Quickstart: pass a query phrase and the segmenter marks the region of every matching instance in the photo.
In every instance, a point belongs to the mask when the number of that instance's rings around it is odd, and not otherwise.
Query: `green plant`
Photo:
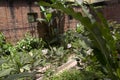
[[[55,75],[49,78],[50,79],[44,79],[47,80],[96,80],[94,79],[100,80],[101,78],[94,73],[91,72],[81,71],[74,69],[70,69],[72,70],[64,71],[64,72],[57,75]],[[86,76],[87,74],[87,78]]]
[[[51,4],[40,1],[40,3],[39,4],[43,6],[47,6],[55,8],[61,10],[67,14],[70,15],[75,18],[75,19],[80,21],[82,25],[84,25],[86,29],[90,32],[89,38],[91,39],[93,43],[92,47],[94,50],[94,54],[99,62],[100,62],[102,70],[104,70],[109,77],[113,80],[119,80],[120,78],[119,72],[120,70],[118,62],[116,60],[117,55],[115,46],[115,42],[111,34],[110,33],[110,32],[107,22],[103,17],[102,15],[95,11],[95,9],[90,5],[86,3],[82,4],[79,4],[79,1],[78,4],[79,5],[80,5],[83,11],[85,14],[85,16],[80,13],[74,11],[69,5],[65,6],[66,5],[61,4],[61,2],[59,2]],[[90,9],[90,13],[89,11]]]
[[[44,47],[45,43],[42,39],[43,38],[35,38],[29,35],[25,35],[25,38],[21,40],[18,42],[17,42],[16,46],[15,46],[17,51],[28,51],[28,52],[33,49],[38,49]]]
[[[120,53],[120,24],[119,24],[115,21],[108,21],[109,26],[111,33],[113,37],[116,42],[116,45],[118,53]]]
[[[77,27],[76,30],[77,32],[82,34],[83,32],[84,34],[85,30],[84,26],[80,23],[78,23],[76,27]]]
[[[35,67],[40,66],[45,66],[46,62],[47,63],[45,58],[43,54],[42,55],[42,51],[41,49],[37,50],[34,50],[36,49],[29,51],[31,52],[24,52],[26,51],[22,52],[18,52],[14,47],[9,48],[11,49],[10,54],[9,56],[2,56],[0,60],[0,73],[1,71],[0,75],[0,79],[7,80],[20,79],[18,78],[24,79],[28,79],[30,76],[32,80],[33,80],[34,76],[35,76],[36,72],[33,71]]]
[[[65,62],[66,62],[68,53],[68,50],[65,50],[64,47],[51,47],[49,51],[48,49],[48,52],[44,55],[47,61],[48,62],[53,64],[54,65],[59,66]]]
[[[1,32],[0,35],[0,56],[3,55],[9,55],[10,54],[9,47],[12,46],[11,44],[7,43],[3,34]]]
[[[27,36],[24,40],[20,41],[20,43],[14,46],[10,46],[9,45],[8,50],[10,54],[8,55],[1,55],[0,60],[0,79],[5,80],[3,79],[8,80],[18,79],[21,78],[21,80],[24,79],[29,79],[27,78],[32,77],[32,79],[33,79],[35,74],[33,70],[36,66],[40,66],[44,65],[45,58],[44,57],[42,54],[42,51],[41,50],[44,46],[44,41],[42,39],[38,39],[40,40],[34,38],[30,36],[28,38]],[[25,47],[25,48],[22,47],[26,46]],[[39,50],[36,50],[37,49]]]
[[[75,38],[75,31],[70,30],[66,31],[62,36],[61,34],[60,40],[61,46],[65,46],[63,47],[67,48],[67,45],[70,44],[72,44],[70,43],[76,40],[74,40]]]
[[[12,53],[8,56],[6,56],[2,57],[2,60],[6,60],[6,62],[2,63],[0,66],[1,70],[0,70],[2,73],[1,72],[0,77],[5,78],[8,76],[9,77],[14,74],[18,74],[23,72],[26,71],[30,71],[31,65],[30,64],[32,59],[28,54],[24,53]]]
[[[42,16],[43,14],[42,18],[38,19],[40,24],[43,24],[44,26],[45,28],[46,26],[47,34],[45,38],[45,41],[49,44],[47,45],[55,46],[59,44],[60,44],[59,38],[60,34],[59,36],[60,31],[59,28],[62,27],[60,22],[63,20],[63,15],[65,15],[61,12],[55,9],[50,8],[48,7],[40,6],[41,12]],[[57,2],[56,0],[55,2]]]

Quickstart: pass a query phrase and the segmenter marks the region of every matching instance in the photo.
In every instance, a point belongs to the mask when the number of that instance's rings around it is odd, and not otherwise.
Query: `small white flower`
[[[20,68],[20,72],[24,72],[24,69],[22,68]]]
[[[48,49],[43,49],[42,52],[43,54],[47,54],[48,53]]]
[[[56,51],[57,50],[56,47],[53,47],[53,50]]]
[[[80,65],[85,66],[85,63],[82,63],[81,61]]]
[[[30,54],[28,55],[33,56],[33,53],[31,52],[28,53]]]
[[[71,48],[73,46],[71,44],[67,44],[67,48]]]
[[[25,46],[23,46],[23,49],[25,49]]]
[[[86,53],[89,55],[92,53],[93,49],[89,49],[89,51],[88,49]]]

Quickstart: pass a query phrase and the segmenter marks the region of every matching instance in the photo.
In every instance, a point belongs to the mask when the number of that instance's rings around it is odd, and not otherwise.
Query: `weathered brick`
[[[28,32],[29,32],[34,35],[32,36],[42,37],[46,36],[47,32],[48,34],[47,28],[46,26],[41,24],[37,25],[39,23],[32,23],[32,24],[28,22],[28,15],[26,14],[30,13],[30,8],[28,3],[26,1],[28,0],[10,0],[15,2],[13,2],[13,7],[10,7],[9,2],[8,4],[7,0],[0,0],[0,12],[1,10],[0,15],[0,31],[4,33],[6,37],[7,41],[15,43],[13,42],[15,42],[23,38],[27,31]],[[102,10],[103,15],[109,20],[114,20],[118,22],[119,24],[120,22],[120,4],[117,2],[113,2],[109,3],[109,5],[105,6],[104,7]],[[70,19],[70,16],[69,16],[65,14],[63,19],[60,23],[60,28],[59,26],[60,33],[64,33],[63,32],[68,30],[69,29],[76,29],[76,26],[78,21],[77,21],[74,19]],[[39,18],[41,18],[40,10],[38,5],[35,5],[33,2],[31,6],[32,12],[36,12],[37,13]],[[80,7],[73,7],[75,11],[79,12],[83,12],[82,11]]]

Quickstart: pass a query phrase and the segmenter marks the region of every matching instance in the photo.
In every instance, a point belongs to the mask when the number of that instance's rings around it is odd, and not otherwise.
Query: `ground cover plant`
[[[100,80],[100,76],[92,72],[87,71],[89,72],[85,71],[81,71],[74,69],[70,69],[72,70],[65,71],[62,73],[58,75],[55,75],[49,78],[50,79],[44,79],[47,80]],[[87,78],[86,76],[87,74]]]
[[[35,38],[30,36],[26,36],[23,40],[19,41],[15,46],[10,45],[10,47],[6,41],[4,37],[1,33],[0,36],[0,48],[1,52],[0,59],[0,79],[3,80],[34,80],[37,71],[33,70],[37,67],[43,67],[51,63],[52,67],[44,73],[44,79],[51,80],[103,80],[107,79],[114,80],[119,80],[120,78],[120,65],[119,63],[117,50],[116,45],[119,39],[119,36],[111,34],[107,21],[98,13],[93,9],[93,7],[86,3],[82,4],[84,5],[78,4],[78,5],[82,7],[84,14],[83,16],[81,13],[74,12],[74,11],[71,7],[71,5],[65,5],[64,2],[56,1],[51,4],[44,2],[40,2],[41,7],[42,6],[48,6],[58,10],[72,16],[76,19],[80,21],[75,31],[71,30],[69,30],[63,34],[61,35],[57,35],[58,38],[59,36],[59,41],[60,41],[58,45],[56,45],[56,41],[53,40],[56,39],[52,36],[52,40],[48,41],[41,38]],[[66,71],[56,76],[55,73],[56,68],[60,66],[66,62],[71,54],[75,54],[76,55],[75,60],[78,61],[78,66],[77,64],[78,69],[74,69]],[[92,13],[88,11],[91,9]]]
[[[4,80],[19,79],[17,78],[26,77],[21,79],[29,79],[30,75],[32,78],[30,79],[34,79],[35,77],[34,68],[39,66],[42,67],[46,66],[48,64],[52,64],[53,68],[52,69],[54,70],[61,65],[67,61],[69,56],[74,53],[74,54],[79,55],[78,59],[79,58],[84,59],[84,62],[88,61],[86,60],[88,59],[84,57],[86,57],[90,54],[85,54],[89,49],[88,45],[83,41],[86,40],[90,45],[90,43],[87,37],[84,36],[84,38],[82,35],[75,31],[70,30],[66,32],[61,36],[61,45],[57,46],[53,46],[53,44],[50,48],[50,44],[48,47],[45,46],[45,42],[43,41],[41,41],[43,39],[39,39],[40,41],[41,42],[37,41],[39,40],[30,36],[27,36],[16,44],[16,45],[8,47],[8,49],[10,53],[9,55],[2,55],[0,60],[1,64],[0,66],[1,70],[0,78]],[[43,45],[39,47],[32,47],[30,43],[32,43],[35,42],[37,44]],[[50,78],[54,73],[53,71],[53,74],[49,75]],[[82,54],[80,55],[80,51]],[[47,77],[49,72],[47,73]],[[40,43],[43,42],[44,42],[44,43]],[[82,66],[81,64],[80,66]]]
[[[9,46],[10,48],[11,44],[7,43],[3,34],[1,32],[0,35],[0,55],[6,55],[10,53],[9,50]]]
[[[93,45],[92,47],[94,50],[94,54],[101,65],[102,70],[108,75],[110,79],[115,80],[113,79],[118,80],[119,80],[120,75],[119,74],[119,70],[120,70],[119,66],[119,62],[115,60],[117,60],[117,54],[115,46],[115,42],[111,34],[110,33],[109,27],[106,20],[104,19],[102,15],[95,11],[95,9],[93,9],[93,7],[88,4],[86,3],[88,2],[86,2],[82,4],[78,1],[78,5],[80,5],[83,10],[83,11],[85,14],[86,15],[82,15],[81,13],[74,12],[74,11],[71,7],[70,5],[64,5],[60,2],[59,1],[55,2],[52,4],[46,3],[41,1],[39,4],[43,6],[47,6],[52,7],[58,9],[75,18],[75,19],[80,21],[82,25],[84,25],[86,29],[90,32],[89,38],[93,41]],[[115,64],[117,65],[114,65]]]
[[[32,38],[31,36],[26,36],[25,39],[23,39],[17,43],[17,44],[13,46],[9,46],[8,48],[9,54],[7,55],[1,55],[0,64],[1,72],[0,76],[2,80],[3,79],[5,78],[5,80],[13,79],[14,76],[14,79],[27,76],[27,77],[30,76],[35,75],[31,73],[34,73],[33,70],[33,69],[38,66],[42,66],[42,67],[46,65],[47,63],[51,63],[55,66],[59,66],[63,63],[67,61],[67,56],[69,51],[64,48],[64,45],[62,48],[62,46],[60,47],[56,46],[52,47],[48,47],[51,45],[49,45],[46,49],[45,42],[41,40],[43,39]],[[41,45],[36,47],[32,45],[34,43],[38,45],[39,44]],[[5,51],[1,52],[1,53],[5,53],[3,52]]]
[[[80,79],[83,80],[86,78],[83,73],[88,74],[92,80],[94,77],[90,75],[96,75],[96,78],[99,79],[105,79],[110,77],[108,76],[107,76],[106,72],[102,71],[104,72],[101,71],[101,66],[98,61],[97,59],[92,52],[94,50],[89,46],[91,45],[91,41],[88,37],[88,35],[89,33],[85,31],[82,32],[84,35],[80,34],[82,33],[76,29],[76,31],[70,30],[69,30],[62,35],[61,38],[61,45],[57,46],[53,46],[53,44],[50,48],[50,44],[47,48],[45,46],[44,48],[45,43],[41,38],[40,41],[40,42],[38,41],[36,42],[43,46],[41,47],[37,48],[38,47],[34,48],[35,47],[28,49],[22,48],[26,45],[31,47],[32,39],[34,43],[34,41],[39,40],[28,36],[26,36],[26,38],[20,41],[20,44],[18,43],[14,46],[7,47],[10,53],[11,54],[7,55],[1,56],[1,61],[0,59],[1,64],[1,66],[0,64],[2,74],[0,74],[1,79],[9,80],[15,79],[19,79],[17,78],[24,79],[29,79],[30,75],[32,77],[31,80],[33,80],[35,75],[34,71],[32,70],[36,67],[41,66],[43,67],[48,64],[52,64],[53,66],[50,71],[49,70],[45,73],[45,77],[46,76],[48,80],[50,79],[50,80],[54,79],[58,80],[62,78],[71,78],[70,80],[75,76],[76,78],[76,80],[80,80],[77,78],[80,77],[82,74],[83,76],[84,77]],[[76,60],[80,60],[80,64],[77,65],[80,67],[80,70],[74,73],[67,72],[63,73],[64,76],[64,74],[67,75],[63,77],[62,74],[58,76],[57,77],[55,76],[54,78],[54,72],[55,68],[60,66],[61,65],[66,62],[69,55],[73,54],[73,53],[77,55]],[[77,76],[77,73],[81,75]],[[68,75],[73,75],[73,77],[72,77]],[[83,33],[87,33],[87,35],[86,35]],[[106,74],[105,76],[103,73],[103,72]],[[41,42],[43,42],[44,42],[43,45]],[[19,46],[21,47],[19,49],[18,45]],[[23,44],[24,45],[19,45],[21,44]],[[54,71],[51,72],[51,70],[52,70]],[[20,78],[23,77],[25,78]],[[27,41],[26,39],[27,37]],[[19,50],[20,49],[22,50]]]

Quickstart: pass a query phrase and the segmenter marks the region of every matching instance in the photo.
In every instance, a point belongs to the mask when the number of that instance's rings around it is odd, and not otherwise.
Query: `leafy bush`
[[[10,49],[14,50],[10,52],[12,53],[8,56],[2,56],[0,60],[0,79],[4,79],[5,77],[5,80],[13,80],[9,78],[16,78],[14,79],[18,78],[16,79],[21,78],[23,78],[27,76],[28,77],[33,77],[34,79],[34,73],[33,69],[38,66],[41,66],[46,65],[44,64],[48,62],[43,62],[46,60],[42,54],[42,50],[41,49],[37,50],[33,50],[30,52],[18,52],[12,48]]]
[[[88,30],[90,34],[89,33],[89,37],[92,41],[92,45],[91,46],[94,50],[93,49],[94,55],[99,62],[101,66],[101,71],[106,71],[106,74],[111,78],[109,79],[115,80],[119,80],[120,78],[120,67],[119,67],[120,65],[118,61],[117,62],[117,58],[116,54],[117,56],[116,50],[115,41],[110,33],[109,27],[107,21],[105,19],[100,13],[96,12],[96,10],[90,5],[86,2],[82,4],[78,1],[80,0],[76,0],[79,6],[81,6],[82,9],[84,13],[84,15],[80,14],[82,13],[76,12],[72,9],[70,5],[65,5],[63,4],[59,1],[55,3],[51,4],[41,1],[40,2],[39,4],[43,6],[47,6],[50,7],[55,8],[64,12],[69,15],[70,15],[77,20],[79,20],[84,27],[85,27],[87,31]]]
[[[9,47],[12,46],[12,45],[8,43],[7,44],[4,36],[1,32],[0,35],[0,56],[3,55],[10,54]]]
[[[21,51],[17,50],[16,47],[12,46],[14,47],[9,47],[10,52],[9,56],[1,56],[0,63],[0,79],[4,79],[5,78],[7,80],[7,79],[10,80],[11,78],[12,77],[16,79],[27,76],[28,77],[30,77],[32,75],[34,68],[38,66],[42,66],[42,67],[46,65],[48,63],[54,64],[53,65],[53,66],[57,66],[60,65],[66,61],[67,50],[63,50],[65,49],[62,47],[57,48],[57,47],[52,48],[52,47],[49,49],[44,49],[43,47],[39,47],[39,49],[35,48],[37,49],[31,48],[28,52],[28,49],[26,52],[26,49],[22,49],[21,47]],[[35,77],[33,76],[32,76],[33,78]],[[23,75],[24,74],[26,75]]]
[[[101,79],[99,75],[98,77],[95,73],[91,72],[81,71],[74,69],[70,69],[72,70],[65,71],[59,74],[53,76],[48,79],[44,79],[47,80],[100,80]],[[87,77],[86,78],[86,76],[87,76]]]
[[[67,61],[67,57],[69,53],[68,54],[68,50],[65,50],[64,47],[60,47],[56,48],[58,47],[54,47],[52,48],[47,52],[49,53],[45,55],[47,55],[47,59],[49,63],[50,61],[53,65],[60,66],[61,65]]]
[[[44,17],[42,19],[42,17],[39,19],[38,20],[40,24],[45,25],[44,27],[46,27],[47,33],[45,37],[45,41],[46,41],[48,45],[53,46],[58,46],[58,44],[60,44],[59,40],[59,36],[60,30],[58,29],[62,26],[60,26],[60,23],[63,19],[63,15],[65,15],[61,12],[57,10],[49,8],[49,7],[40,6],[41,12],[41,13]]]
[[[5,36],[4,38],[3,34],[0,34],[0,47],[1,51],[0,62],[0,79],[10,80],[17,79],[22,77],[26,77],[26,76],[28,77],[32,76],[34,78],[32,75],[34,75],[32,71],[33,68],[39,65],[39,66],[43,65],[43,61],[45,58],[43,57],[41,49],[43,48],[45,43],[42,39],[34,38],[30,36],[27,35],[26,38],[17,43],[15,46],[12,46],[5,41]],[[8,54],[9,51],[9,55],[7,56],[4,54]],[[39,49],[37,50],[34,49]]]
[[[61,38],[61,45],[51,48],[51,43],[54,44],[58,41],[58,39],[52,39],[54,36],[55,37],[57,36],[51,32],[50,38],[51,40],[49,44],[48,42],[49,49],[43,49],[44,45],[44,41],[41,39],[36,39],[32,37],[28,37],[17,43],[16,47],[10,47],[9,49],[11,54],[9,55],[11,56],[1,56],[0,65],[0,75],[1,79],[3,79],[7,77],[9,79],[8,75],[12,76],[17,74],[21,74],[25,72],[31,72],[34,67],[39,66],[44,66],[48,61],[48,63],[52,63],[58,66],[65,62],[68,51],[72,51],[73,53],[77,53],[79,54],[78,58],[82,59],[82,63],[84,63],[86,67],[83,67],[82,71],[75,71],[75,70],[68,72],[67,71],[60,75],[53,77],[49,78],[52,80],[89,80],[100,79],[106,76],[110,79],[115,80],[119,80],[120,76],[120,70],[119,65],[120,67],[119,61],[116,60],[117,56],[115,44],[116,42],[112,35],[111,36],[110,31],[107,23],[105,19],[100,14],[95,11],[91,5],[87,4],[80,5],[83,10],[83,12],[86,14],[82,15],[81,13],[74,12],[70,5],[65,5],[58,1],[52,4],[51,4],[43,2],[40,2],[41,5],[55,8],[61,10],[67,14],[72,16],[76,19],[79,20],[84,28],[80,27],[77,27],[77,33],[73,31],[69,31],[64,34]],[[90,33],[87,33],[87,35],[88,36],[80,35],[84,33],[84,29],[85,29]],[[2,45],[1,47],[3,51],[1,52],[7,52],[3,49],[7,50],[8,48],[4,48]],[[4,42],[5,44],[4,38],[1,38],[1,46]],[[94,52],[89,51],[92,47],[93,51]],[[88,53],[92,53],[92,55],[86,54]],[[91,9],[92,13],[88,11]],[[39,49],[40,50],[35,50],[35,49]],[[52,30],[53,30],[54,29],[49,29]],[[48,22],[49,24],[49,19]],[[82,25],[77,25],[80,26]],[[81,62],[80,65],[81,67]]]
[[[120,24],[119,24],[115,21],[108,21],[109,26],[111,33],[113,37],[116,42],[116,45],[118,53],[120,54]]]
[[[33,49],[37,49],[42,48],[44,47],[45,43],[42,39],[43,38],[35,38],[29,35],[26,35],[24,39],[19,41],[18,43],[17,41],[16,47],[17,51],[29,51]]]

